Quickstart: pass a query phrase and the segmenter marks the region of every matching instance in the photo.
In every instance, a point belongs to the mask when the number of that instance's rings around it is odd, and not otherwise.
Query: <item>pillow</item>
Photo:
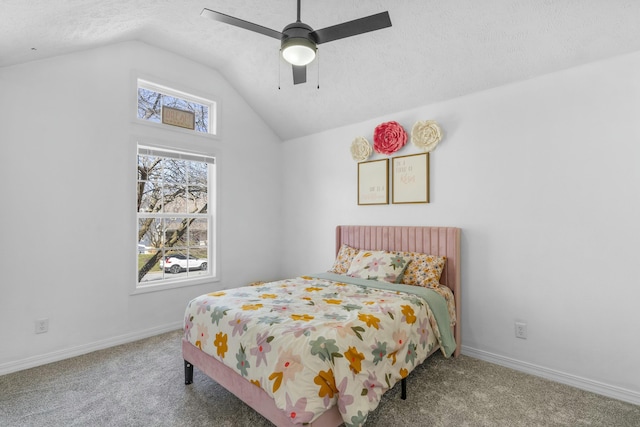
[[[413,252],[401,252],[400,254],[410,260],[408,267],[405,270],[400,283],[434,288],[440,286],[439,282],[446,260],[446,256],[437,256]]]
[[[332,268],[329,272],[339,274],[343,274],[347,273],[353,259],[359,251],[358,249],[351,247],[343,243],[339,250]]]
[[[360,251],[352,261],[350,266],[346,274],[351,277],[393,283],[399,283],[406,268],[410,260],[398,252],[376,251]]]

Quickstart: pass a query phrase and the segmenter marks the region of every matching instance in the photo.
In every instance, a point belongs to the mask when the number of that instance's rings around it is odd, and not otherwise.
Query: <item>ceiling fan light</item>
[[[281,49],[283,58],[290,64],[298,66],[304,66],[310,63],[315,59],[317,47],[315,43],[305,38],[299,38],[290,38],[282,42]]]

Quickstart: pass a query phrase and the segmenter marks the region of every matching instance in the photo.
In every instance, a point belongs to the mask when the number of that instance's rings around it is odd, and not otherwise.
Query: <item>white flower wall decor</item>
[[[367,139],[363,137],[358,137],[353,140],[351,147],[351,153],[353,160],[359,162],[367,160],[372,154],[372,149],[371,145]]]
[[[419,121],[415,123],[412,129],[411,136],[412,143],[419,148],[423,149],[426,152],[430,152],[434,150],[442,138],[442,130],[436,121],[432,120],[428,120],[426,121]]]

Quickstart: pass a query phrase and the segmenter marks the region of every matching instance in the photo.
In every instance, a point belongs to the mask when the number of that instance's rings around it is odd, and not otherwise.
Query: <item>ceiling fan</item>
[[[292,64],[294,84],[306,83],[306,65],[312,62],[315,58],[318,44],[325,43],[377,30],[391,26],[390,18],[387,11],[317,30],[313,30],[310,26],[302,22],[300,18],[300,4],[301,0],[297,0],[297,21],[288,25],[281,32],[215,11],[205,8],[201,11],[201,16],[259,33],[277,39],[281,41],[281,54],[288,63]]]

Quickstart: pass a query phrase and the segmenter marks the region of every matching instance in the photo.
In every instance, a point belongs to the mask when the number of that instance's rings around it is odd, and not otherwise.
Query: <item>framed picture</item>
[[[393,179],[392,196],[392,203],[396,204],[409,203],[429,203],[429,153],[419,154],[395,157],[392,160],[392,175]]]
[[[389,163],[388,159],[371,161],[358,163],[358,205],[366,205],[389,204],[388,192],[389,172]]]

